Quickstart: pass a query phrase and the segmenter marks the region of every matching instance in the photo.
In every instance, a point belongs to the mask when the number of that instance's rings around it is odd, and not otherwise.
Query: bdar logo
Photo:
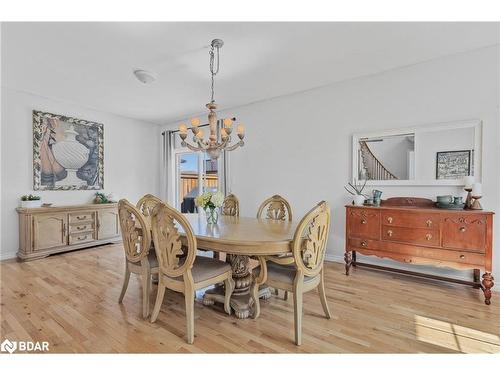
[[[11,342],[10,340],[6,339],[0,344],[0,351],[4,352],[8,352],[12,354],[17,348],[17,342]]]

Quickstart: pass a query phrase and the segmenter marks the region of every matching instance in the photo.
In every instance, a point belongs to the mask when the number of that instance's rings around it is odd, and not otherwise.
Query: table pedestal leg
[[[249,317],[253,301],[250,295],[250,288],[253,278],[249,268],[249,257],[242,255],[233,255],[227,254],[227,262],[231,264],[233,279],[235,282],[235,288],[232,294],[230,305],[238,318],[245,319]],[[209,290],[204,294],[203,301],[203,305],[212,305],[215,303],[224,303],[224,287],[220,285],[214,288]],[[271,290],[265,285],[259,289],[259,298],[267,299],[271,297]]]

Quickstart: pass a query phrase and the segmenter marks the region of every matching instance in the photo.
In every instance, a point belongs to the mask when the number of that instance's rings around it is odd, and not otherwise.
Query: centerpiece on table
[[[205,210],[208,225],[209,224],[216,224],[218,220],[218,209],[222,206],[224,199],[224,194],[219,191],[214,192],[206,192],[195,198],[195,202],[196,206],[201,207]]]

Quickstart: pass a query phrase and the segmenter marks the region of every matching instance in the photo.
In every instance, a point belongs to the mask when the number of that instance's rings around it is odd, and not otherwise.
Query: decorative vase
[[[364,204],[365,198],[363,195],[354,195],[353,200],[354,205],[357,206],[362,206]]]
[[[30,200],[28,201],[21,201],[21,207],[24,208],[34,208],[41,207],[42,203],[42,201],[40,200]]]
[[[74,125],[70,125],[70,127],[64,131],[65,139],[56,143],[52,147],[52,151],[57,162],[67,170],[67,176],[63,180],[56,182],[57,187],[66,185],[79,186],[86,185],[87,182],[77,177],[77,171],[88,161],[90,150],[75,139],[78,134],[74,129]]]
[[[207,222],[209,224],[217,224],[218,218],[218,209],[214,207],[214,208],[207,207],[205,210]]]

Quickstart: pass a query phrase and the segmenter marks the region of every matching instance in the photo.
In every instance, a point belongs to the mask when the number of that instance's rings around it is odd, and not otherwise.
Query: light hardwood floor
[[[494,291],[491,306],[484,305],[481,291],[468,287],[365,269],[353,269],[350,277],[343,275],[344,265],[329,262],[325,266],[326,292],[332,314],[331,321],[324,318],[319,299],[315,292],[304,294],[303,343],[299,348],[293,344],[293,307],[291,298],[287,301],[273,296],[270,300],[261,303],[261,314],[258,320],[237,320],[233,314],[230,318],[221,310],[203,306],[199,299],[195,304],[195,345],[188,345],[185,340],[186,324],[183,296],[168,290],[158,320],[153,324],[142,319],[140,280],[133,276],[122,305],[117,303],[121,287],[124,268],[124,253],[120,245],[110,245],[55,256],[27,263],[8,261],[0,263],[1,293],[1,326],[0,339],[49,341],[51,352],[161,352],[168,353],[235,352],[239,353],[256,352],[285,353],[294,352],[349,353],[453,352],[500,352],[500,293]],[[156,294],[155,285],[152,291],[152,300]]]

